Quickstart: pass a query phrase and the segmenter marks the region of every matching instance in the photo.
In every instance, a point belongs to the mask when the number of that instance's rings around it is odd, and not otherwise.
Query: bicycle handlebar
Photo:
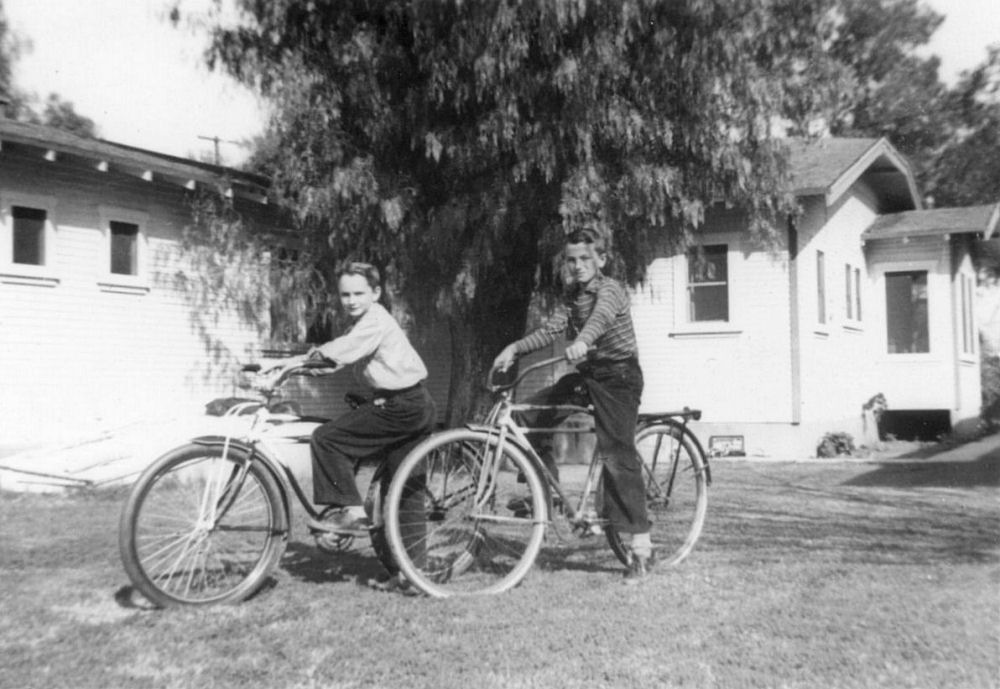
[[[310,360],[285,370],[282,374],[264,386],[257,387],[260,391],[265,393],[272,392],[277,389],[291,377],[296,375],[319,376],[331,374],[340,368],[334,362],[326,360]],[[242,371],[248,373],[260,373],[263,367],[259,364],[249,364],[242,367]]]
[[[487,377],[487,388],[494,393],[509,390],[514,388],[530,373],[541,368],[547,367],[560,362],[566,361],[565,356],[557,356],[537,362],[527,367],[522,371],[518,375],[514,380],[509,383],[503,384],[495,384],[493,381],[494,374],[500,372],[498,369],[491,369]]]

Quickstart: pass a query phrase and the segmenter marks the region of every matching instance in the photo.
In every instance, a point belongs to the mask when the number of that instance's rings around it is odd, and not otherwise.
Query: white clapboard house
[[[700,234],[704,261],[666,251],[651,260],[648,282],[635,293],[633,305],[647,385],[642,407],[650,411],[690,406],[704,410],[698,434],[717,451],[776,456],[810,456],[826,433],[850,433],[858,445],[875,435],[865,427],[864,406],[881,394],[886,402],[882,431],[948,432],[955,424],[978,417],[981,405],[980,358],[976,317],[976,274],[971,257],[972,243],[997,236],[998,205],[925,210],[909,164],[885,139],[827,139],[792,144],[791,168],[802,215],[787,224],[779,247],[768,251],[747,243],[745,216],[737,210],[712,209]]]
[[[178,407],[203,405],[207,399],[232,390],[232,366],[260,347],[260,331],[220,294],[199,302],[190,288],[191,267],[182,252],[182,232],[192,224],[192,203],[200,189],[230,194],[241,211],[264,218],[273,212],[266,202],[266,178],[100,140],[80,137],[57,129],[0,119],[0,445],[44,441],[69,428],[99,427],[127,419],[176,413]]]
[[[980,392],[975,275],[970,255],[971,242],[997,235],[997,208],[923,209],[908,162],[884,140],[828,139],[794,146],[792,162],[802,215],[786,227],[780,247],[764,249],[746,243],[744,217],[736,210],[709,210],[701,235],[704,262],[665,250],[650,258],[648,281],[633,292],[633,306],[646,380],[645,411],[698,407],[705,413],[696,430],[718,452],[809,456],[825,432],[847,432],[863,438],[862,405],[881,393],[891,413],[914,414],[946,425],[979,415]],[[202,409],[212,398],[242,393],[233,386],[238,366],[257,357],[269,334],[221,294],[206,308],[190,291],[191,266],[181,236],[191,224],[191,201],[200,188],[225,190],[246,214],[277,225],[279,214],[266,200],[266,178],[38,126],[0,119],[0,447],[68,425]],[[431,388],[444,409],[449,358],[447,333],[420,346],[431,370]],[[335,390],[312,392],[304,411],[331,413]]]

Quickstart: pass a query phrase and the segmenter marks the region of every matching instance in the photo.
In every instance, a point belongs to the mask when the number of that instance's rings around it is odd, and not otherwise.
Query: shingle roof
[[[909,211],[880,215],[862,235],[863,240],[969,233],[980,233],[988,240],[996,230],[1000,216],[1000,204],[993,204],[956,208],[944,208]]]
[[[836,202],[860,179],[864,178],[878,191],[881,211],[902,211],[920,207],[920,198],[910,164],[886,139],[858,138],[823,138],[814,140],[794,139],[789,141],[792,190],[798,196],[823,196],[828,205]]]
[[[797,193],[816,192],[825,192],[853,165],[859,161],[880,140],[869,138],[826,138],[817,140],[793,139],[789,141],[791,174],[793,183],[793,188]]]

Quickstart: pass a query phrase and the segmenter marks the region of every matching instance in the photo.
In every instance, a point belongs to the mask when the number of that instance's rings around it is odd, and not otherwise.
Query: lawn
[[[537,566],[518,589],[498,597],[441,601],[375,592],[358,583],[378,571],[373,558],[363,550],[337,558],[317,551],[299,521],[275,581],[256,597],[236,607],[151,611],[132,595],[117,556],[116,529],[122,494],[106,493],[53,496],[0,494],[0,687],[325,687],[500,688],[543,687],[999,687],[1000,679],[1000,443],[995,442],[977,460],[955,463],[928,456],[879,464],[822,460],[794,463],[715,460],[707,527],[693,555],[677,569],[656,571],[641,587],[623,587],[617,563],[601,538],[582,540],[564,531],[552,534]]]

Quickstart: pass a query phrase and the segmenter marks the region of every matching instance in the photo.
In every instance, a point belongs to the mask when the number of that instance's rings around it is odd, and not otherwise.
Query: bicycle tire
[[[503,593],[520,583],[532,566],[541,547],[547,524],[548,509],[543,482],[531,461],[517,447],[505,442],[502,459],[496,456],[499,440],[495,434],[469,429],[453,429],[436,434],[415,447],[402,462],[391,483],[386,506],[386,530],[395,559],[405,577],[423,593],[436,597]]]
[[[690,553],[699,539],[707,514],[707,495],[706,462],[699,445],[687,436],[688,431],[680,424],[672,421],[662,421],[640,428],[636,435],[636,446],[644,465],[643,474],[646,488],[647,510],[651,525],[651,537],[656,555],[656,566],[674,566],[683,561]],[[610,525],[604,529],[610,547],[621,562],[627,566],[631,560],[629,545],[618,530]],[[676,454],[676,471],[673,465]]]
[[[400,571],[392,552],[392,549],[387,536],[385,522],[385,507],[391,480],[384,475],[373,477],[368,489],[364,504],[366,512],[372,525],[370,532],[370,544],[379,562],[388,573],[394,575]]]
[[[223,447],[190,443],[166,453],[147,468],[133,486],[121,512],[119,524],[119,551],[126,573],[136,589],[151,602],[160,607],[196,606],[240,602],[256,592],[277,564],[286,547],[289,528],[286,511],[276,479],[261,462],[252,461],[244,449],[230,447],[223,456]],[[245,475],[240,469],[247,465]]]

